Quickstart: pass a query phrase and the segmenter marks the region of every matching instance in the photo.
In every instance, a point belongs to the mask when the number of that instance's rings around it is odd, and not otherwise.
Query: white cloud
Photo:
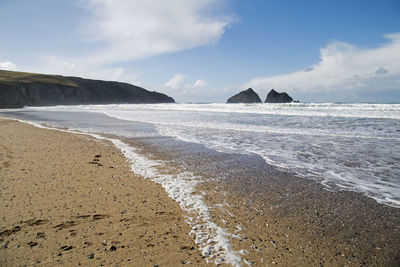
[[[193,86],[194,87],[204,88],[207,84],[207,83],[208,82],[203,79],[200,79],[196,80],[196,81]]]
[[[17,70],[17,66],[13,62],[7,61],[3,61],[5,62],[0,62],[0,69],[5,70],[13,71]]]
[[[215,43],[220,39],[231,19],[226,16],[216,16],[213,11],[223,1],[219,0],[154,0],[150,1],[136,0],[83,0],[87,8],[93,15],[87,24],[87,41],[99,43],[101,48],[90,57],[83,60],[98,64],[105,64],[139,59],[156,55],[163,54]]]
[[[67,54],[45,55],[40,60],[36,60],[34,65],[25,65],[24,70],[35,72],[76,76],[99,79],[124,81],[136,84],[141,84],[137,80],[142,73],[131,73],[119,63],[131,61],[162,54],[175,52],[199,46],[212,45],[220,39],[231,21],[230,17],[221,15],[221,11],[226,0],[153,0],[149,1],[137,0],[76,0],[80,3],[79,7],[88,10],[86,19],[81,20],[81,32],[83,36],[81,40],[76,40],[84,49],[75,51]],[[178,74],[175,78],[166,83],[165,86],[171,89],[188,88],[184,81],[185,77]],[[200,81],[196,86],[200,86],[204,83]],[[14,65],[7,65],[9,69]]]
[[[52,74],[58,74],[70,76],[75,76],[87,78],[96,79],[116,81],[132,83],[140,86],[140,82],[137,81],[141,74],[137,72],[128,71],[123,67],[115,66],[117,67],[97,66],[93,66],[89,64],[77,64],[64,58],[53,56],[46,56],[48,57],[43,57],[39,63],[32,66],[25,67],[25,71]]]
[[[189,83],[185,83],[186,77],[186,75],[179,73],[177,73],[169,80],[165,83],[164,82],[164,86],[175,89],[188,90],[203,88],[207,86],[208,84],[206,80],[202,79],[197,79],[193,84]]]
[[[80,19],[80,37],[74,41],[75,46],[83,48],[63,53],[55,51],[55,56],[42,50],[42,57],[31,60],[32,64],[23,64],[22,69],[26,71],[76,76],[98,79],[115,80],[128,82],[136,84],[140,84],[137,80],[141,73],[132,73],[119,63],[131,61],[162,54],[175,52],[199,46],[215,44],[222,36],[232,19],[222,14],[226,0],[152,0],[148,1],[138,0],[76,0],[77,6],[87,11],[86,16]],[[0,69],[16,69],[15,64],[8,61],[1,62]],[[172,80],[169,86],[178,87],[178,82],[174,85]]]
[[[204,79],[199,79],[193,80],[181,73],[178,73],[173,76],[162,86],[153,85],[151,87],[170,95],[174,97],[178,102],[181,101],[188,102],[195,101],[224,101],[225,96],[226,92],[220,88],[214,86],[210,86],[208,82]]]
[[[184,87],[185,75],[178,73],[177,73],[168,81],[164,84],[164,86],[169,87],[174,89],[178,89]]]
[[[365,92],[373,90],[393,90],[397,88],[400,92],[400,33],[385,35],[389,42],[377,48],[358,48],[350,44],[339,42],[334,42],[329,44],[320,50],[320,60],[317,64],[308,67],[304,70],[278,76],[254,78],[242,87],[250,87],[268,90],[273,88],[290,92],[301,93],[320,93],[324,94],[338,91],[349,92]]]

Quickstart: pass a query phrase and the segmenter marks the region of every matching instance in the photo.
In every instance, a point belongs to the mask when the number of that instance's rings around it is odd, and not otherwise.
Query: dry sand
[[[0,266],[53,266],[57,264],[72,266],[174,266],[190,262],[197,267],[207,265],[189,234],[190,228],[184,221],[184,215],[178,204],[170,198],[160,185],[134,174],[122,154],[109,142],[96,140],[86,135],[78,135],[53,130],[41,129],[12,120],[0,119]]]

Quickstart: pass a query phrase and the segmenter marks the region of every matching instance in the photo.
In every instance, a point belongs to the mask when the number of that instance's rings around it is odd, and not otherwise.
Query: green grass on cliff
[[[59,85],[78,87],[78,85],[73,81],[72,81],[65,77],[57,75],[37,74],[33,73],[21,72],[10,71],[0,70],[0,83],[7,84],[13,84],[18,82],[27,83],[32,83],[36,82],[45,83],[49,83]]]

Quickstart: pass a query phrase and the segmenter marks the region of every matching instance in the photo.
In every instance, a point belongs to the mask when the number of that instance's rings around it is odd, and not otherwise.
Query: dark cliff
[[[286,92],[280,93],[276,92],[273,88],[268,94],[266,99],[265,102],[266,103],[289,103],[293,102],[293,100]]]
[[[227,100],[227,103],[262,103],[262,102],[258,95],[253,89],[249,88],[249,89],[243,91],[231,97]]]
[[[25,106],[75,105],[80,104],[98,104],[147,103],[174,103],[174,99],[164,94],[156,92],[151,92],[143,88],[126,83],[86,79],[75,77],[67,77],[56,75],[50,75],[8,71],[0,70],[0,108],[17,108]]]

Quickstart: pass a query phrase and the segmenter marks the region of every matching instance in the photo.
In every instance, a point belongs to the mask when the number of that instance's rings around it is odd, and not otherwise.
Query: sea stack
[[[289,96],[286,92],[280,93],[276,92],[273,88],[268,94],[266,99],[265,102],[266,103],[289,103],[293,102],[293,98]]]
[[[251,88],[248,89],[243,91],[231,97],[227,100],[227,103],[262,103],[261,99],[260,98],[256,92]]]

